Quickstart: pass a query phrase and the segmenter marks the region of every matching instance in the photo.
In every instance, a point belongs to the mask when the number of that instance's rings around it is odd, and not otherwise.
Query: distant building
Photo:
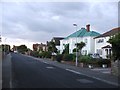
[[[33,51],[38,51],[38,46],[41,44],[36,43],[38,44],[33,44]]]
[[[73,53],[73,49],[76,48],[76,44],[75,46],[76,42],[76,37],[77,39],[77,43],[83,42],[87,45],[86,46],[82,48],[82,53],[83,55],[91,53],[92,55],[94,53],[95,49],[95,45],[94,44],[95,42],[94,37],[101,35],[97,32],[93,31],[90,30],[90,24],[88,24],[87,26],[86,24],[86,29],[84,28],[82,28],[76,32],[75,32],[68,36],[64,39],[60,40],[60,53],[62,53],[65,47],[64,46],[65,44],[69,44],[69,53]]]
[[[33,44],[33,51],[47,51],[48,49],[47,50],[47,45],[42,43],[40,44]]]
[[[12,51],[17,51],[18,46],[13,45]]]
[[[98,36],[94,38],[95,40],[95,53],[98,53],[101,57],[107,59],[108,57],[109,59],[112,53],[111,48],[111,44],[107,42],[110,38],[111,37],[118,33],[119,31],[120,33],[120,27],[116,28],[114,28],[111,30],[104,33],[103,34]]]

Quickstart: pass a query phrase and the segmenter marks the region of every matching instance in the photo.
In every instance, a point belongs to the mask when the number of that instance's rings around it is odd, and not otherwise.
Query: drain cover
[[[93,83],[93,81],[85,79],[78,79],[76,80],[82,83]]]

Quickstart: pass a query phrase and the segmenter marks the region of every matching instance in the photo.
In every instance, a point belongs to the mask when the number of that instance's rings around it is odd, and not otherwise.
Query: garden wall
[[[120,61],[118,60],[114,62],[112,60],[111,65],[111,74],[115,75],[116,76],[120,76],[120,70],[119,72],[120,68]]]

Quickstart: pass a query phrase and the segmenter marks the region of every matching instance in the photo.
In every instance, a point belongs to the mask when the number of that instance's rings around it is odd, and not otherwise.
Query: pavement
[[[0,50],[0,90],[2,89],[2,52]]]
[[[49,64],[62,68],[66,69],[67,67],[67,70],[71,71],[71,72],[79,74],[79,73],[88,77],[89,77],[102,81],[107,83],[110,84],[118,86],[120,86],[120,82],[119,84],[118,79],[119,81],[118,77],[111,74],[111,69],[109,68],[92,68],[94,69],[86,68],[78,67],[66,64],[57,62],[58,61],[53,61],[49,59],[43,59],[37,58],[30,56],[27,57],[31,57],[38,60],[42,61],[44,63]]]
[[[11,54],[7,54],[3,60],[2,61],[2,89],[3,87],[10,88],[11,88]]]

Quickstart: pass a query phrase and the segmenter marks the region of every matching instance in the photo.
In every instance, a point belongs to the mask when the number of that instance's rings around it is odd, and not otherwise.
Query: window
[[[100,39],[96,42],[99,43],[105,42],[104,41],[104,39]]]
[[[97,53],[100,55],[102,55],[102,49],[97,49]]]
[[[85,55],[87,55],[87,50],[82,50],[82,53]]]

